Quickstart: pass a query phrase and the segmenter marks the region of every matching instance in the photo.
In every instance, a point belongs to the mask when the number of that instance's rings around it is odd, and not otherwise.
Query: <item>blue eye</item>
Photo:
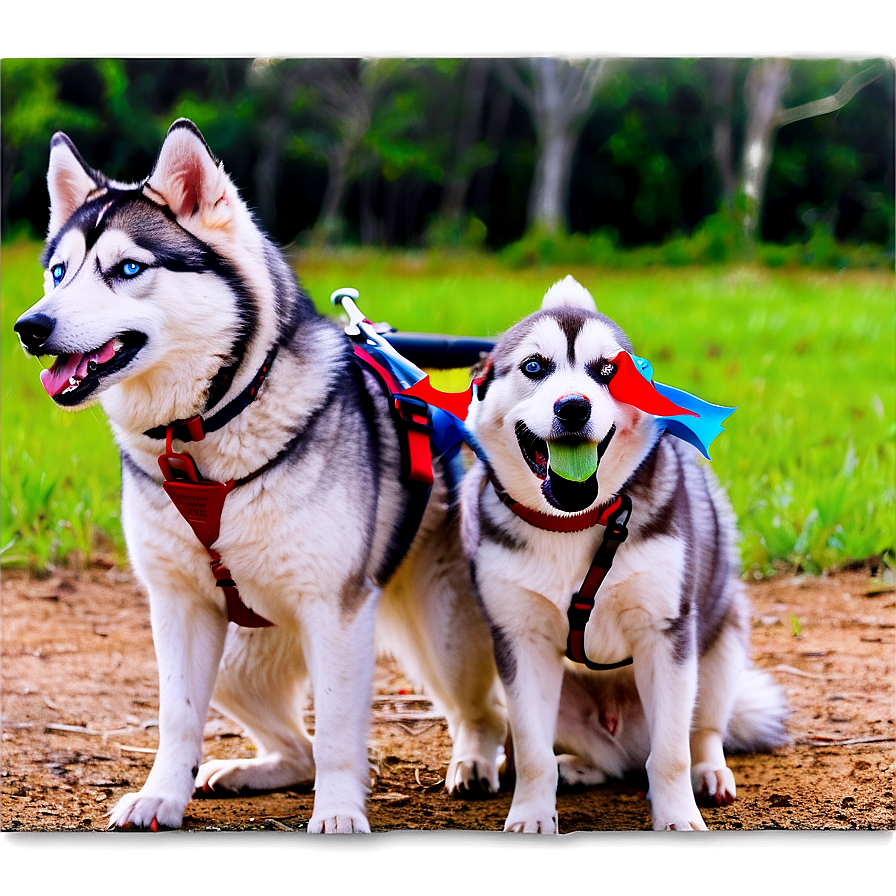
[[[51,270],[54,286],[58,285],[62,280],[65,274],[65,264],[60,263],[53,266]]]
[[[123,262],[121,266],[122,275],[127,278],[132,278],[136,276],[144,270],[146,266],[134,261],[129,260]]]
[[[523,361],[520,367],[521,371],[528,377],[532,379],[539,379],[543,378],[551,373],[553,369],[551,362],[539,356],[533,356]]]

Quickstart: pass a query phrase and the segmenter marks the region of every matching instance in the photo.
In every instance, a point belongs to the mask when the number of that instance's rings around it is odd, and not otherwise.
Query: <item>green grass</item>
[[[0,414],[2,521],[0,528],[0,562],[44,571],[51,565],[65,562],[79,566],[101,553],[113,562],[124,561],[124,544],[120,529],[118,501],[120,484],[119,460],[106,419],[97,407],[74,414],[64,412],[52,404],[39,382],[40,362],[26,357],[12,328],[16,318],[42,295],[42,273],[37,261],[39,246],[29,242],[18,242],[1,249],[2,278],[0,325],[0,384],[2,395]]]
[[[891,271],[806,272],[754,267],[654,268],[644,271],[565,267],[512,269],[486,256],[392,255],[357,251],[323,255],[304,254],[299,263],[301,280],[321,309],[330,312],[329,294],[340,286],[358,287],[361,307],[371,318],[411,330],[494,336],[538,306],[547,286],[570,272],[592,291],[600,307],[628,330],[638,354],[651,359],[657,380],[691,391],[711,402],[739,406],[711,450],[714,470],[729,493],[740,520],[744,571],[757,577],[785,567],[816,571],[893,552],[896,461],[894,415],[894,279]],[[107,423],[98,408],[70,415],[52,406],[38,382],[38,362],[23,355],[11,329],[16,316],[42,294],[36,244],[20,242],[2,248],[2,562],[44,569],[50,564],[81,562],[98,552],[123,560],[118,518],[119,465]],[[465,374],[455,371],[433,378],[444,387],[464,388]]]

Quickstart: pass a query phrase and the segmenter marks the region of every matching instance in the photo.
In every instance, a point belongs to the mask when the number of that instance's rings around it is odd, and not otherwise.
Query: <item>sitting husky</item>
[[[499,672],[506,689],[517,783],[505,830],[557,832],[558,748],[561,778],[570,783],[596,783],[646,765],[654,829],[705,829],[694,794],[722,806],[735,799],[735,784],[722,747],[759,751],[784,742],[785,704],[776,683],[748,664],[748,604],[738,577],[733,513],[707,467],[695,462],[695,449],[659,429],[654,416],[613,397],[611,382],[633,346],[615,322],[598,313],[591,295],[570,276],[547,291],[542,308],[503,334],[488,360],[467,421],[484,452],[463,481],[461,492],[463,539],[493,636]],[[580,618],[579,666],[563,659],[575,640],[567,615],[572,599],[597,574],[594,610]],[[606,536],[615,525],[617,554],[606,563]]]
[[[88,168],[66,135],[53,136],[49,162],[50,223],[44,258],[46,295],[15,324],[29,353],[55,358],[41,379],[51,399],[64,408],[80,408],[98,398],[111,423],[121,455],[123,525],[133,567],[148,589],[160,681],[160,735],[156,760],[142,791],[124,796],[111,813],[110,827],[178,828],[194,789],[240,792],[314,783],[311,832],[369,831],[365,805],[369,781],[367,742],[377,604],[384,639],[446,714],[455,748],[445,780],[449,792],[498,788],[497,759],[506,732],[489,631],[473,598],[456,520],[446,510],[445,478],[440,470],[413,545],[407,521],[421,511],[419,492],[403,479],[400,439],[380,382],[355,360],[350,342],[335,323],[317,314],[278,250],[263,235],[194,124],[180,119],[169,130],[152,173],[145,181],[126,186]],[[259,750],[255,759],[202,761],[203,728],[210,702],[244,726]],[[166,492],[160,467],[189,494],[195,480],[209,481],[221,501],[220,520],[204,503],[178,510]],[[313,744],[302,721],[309,685],[314,699],[315,729]]]

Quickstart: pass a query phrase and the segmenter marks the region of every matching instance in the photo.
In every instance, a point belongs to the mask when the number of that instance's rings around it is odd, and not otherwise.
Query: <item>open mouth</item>
[[[597,467],[615,432],[614,424],[599,444],[579,437],[569,436],[553,439],[550,443],[538,437],[520,420],[514,428],[522,456],[532,471],[542,482],[542,493],[550,505],[565,512],[574,513],[587,509],[597,498],[599,489],[597,477]]]
[[[518,421],[515,426],[515,431],[521,452],[526,462],[534,474],[541,480],[546,480],[549,454],[547,443],[530,430],[522,421]]]
[[[41,383],[50,397],[60,406],[74,406],[85,400],[100,384],[103,378],[123,369],[133,360],[148,340],[146,335],[135,331],[128,331],[110,340],[96,349],[82,353],[57,354],[52,366],[40,372]]]

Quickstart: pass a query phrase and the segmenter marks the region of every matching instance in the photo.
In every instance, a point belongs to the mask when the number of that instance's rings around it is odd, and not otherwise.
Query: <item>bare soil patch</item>
[[[96,570],[79,574],[61,573],[42,581],[16,571],[4,573],[2,587],[2,771],[0,821],[3,831],[105,831],[106,814],[124,793],[139,788],[147,776],[158,740],[158,689],[147,602],[141,590],[126,573]],[[783,577],[750,585],[754,616],[754,657],[784,685],[792,708],[789,727],[794,743],[771,754],[733,756],[739,798],[731,807],[703,809],[710,829],[894,830],[894,810],[894,589],[860,570],[823,577]],[[451,750],[445,724],[392,660],[379,663],[373,703],[372,755],[379,771],[368,808],[372,830],[501,830],[511,799],[506,792],[486,801],[448,798],[441,785]],[[252,830],[291,831],[304,829],[312,811],[311,792],[280,792],[241,798],[194,800],[186,809],[184,831]],[[625,780],[558,796],[561,830],[647,830],[651,826],[644,774]],[[252,756],[254,748],[238,726],[213,711],[205,728],[206,757]]]

